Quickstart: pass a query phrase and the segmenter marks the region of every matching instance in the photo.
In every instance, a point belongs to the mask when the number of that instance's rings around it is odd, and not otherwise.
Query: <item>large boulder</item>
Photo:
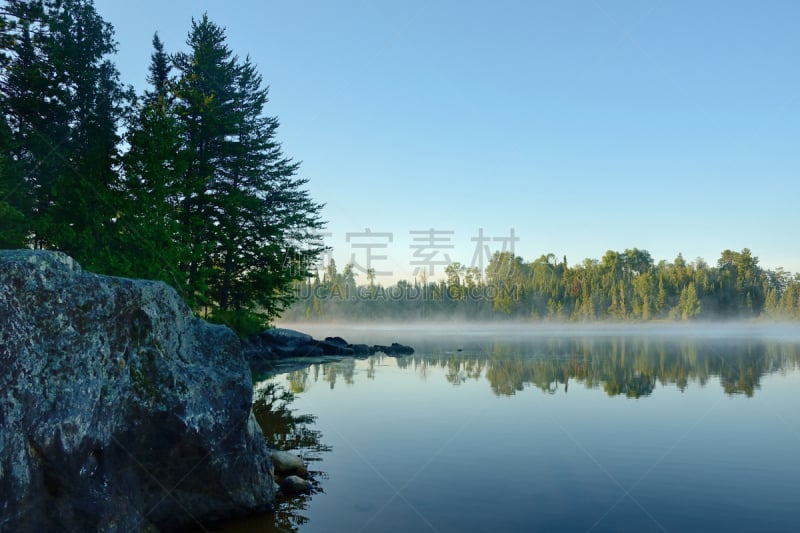
[[[269,510],[275,498],[268,448],[251,412],[252,390],[251,375],[236,335],[226,327],[211,325],[195,317],[174,291],[162,283],[85,274],[76,262],[62,253],[23,250],[0,252],[0,531],[120,531],[167,530],[204,521]]]

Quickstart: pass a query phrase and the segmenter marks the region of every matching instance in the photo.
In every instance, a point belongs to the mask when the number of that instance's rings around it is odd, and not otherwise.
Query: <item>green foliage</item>
[[[679,309],[683,320],[687,320],[695,318],[699,316],[702,306],[697,293],[694,283],[690,283],[682,289],[679,304]]]
[[[7,202],[0,199],[0,248],[18,248],[23,246],[24,242],[24,216]],[[0,189],[0,198],[4,194]]]
[[[128,96],[120,84],[117,71],[108,57],[116,51],[111,27],[100,18],[89,0],[69,0],[53,2],[10,0],[4,11],[3,59],[0,104],[11,133],[10,156],[15,162],[18,183],[24,183],[24,188],[13,190],[12,205],[25,219],[31,244],[37,247],[57,248],[71,254],[87,267],[102,270],[107,266],[101,251],[113,243],[119,196],[117,166],[120,121],[128,105]]]
[[[543,255],[529,263],[508,252],[494,254],[487,268],[485,280],[479,273],[455,263],[446,268],[446,278],[440,281],[400,281],[390,288],[374,283],[358,288],[352,276],[345,280],[331,261],[322,280],[318,277],[294,285],[300,300],[283,315],[288,320],[365,319],[421,319],[440,318],[590,321],[594,320],[635,321],[767,316],[774,318],[800,318],[800,277],[793,277],[780,269],[776,271],[762,270],[748,248],[740,252],[725,251],[716,268],[699,258],[688,264],[679,253],[673,263],[661,262],[654,264],[648,252],[634,248],[621,252],[608,251],[600,261],[588,259],[572,267],[556,260],[554,254]],[[344,272],[353,272],[349,264]]]
[[[18,248],[23,246],[25,241],[25,219],[23,214],[10,203],[11,191],[15,190],[19,185],[14,179],[11,166],[4,154],[0,153],[0,248]]]
[[[321,247],[308,244],[323,224],[319,216],[320,205],[312,202],[303,187],[307,181],[296,177],[299,166],[284,156],[276,139],[278,119],[262,115],[268,92],[262,85],[262,79],[249,59],[240,60],[226,45],[224,31],[205,16],[199,21],[193,21],[187,42],[191,52],[176,55],[174,64],[179,72],[175,85],[176,108],[183,132],[183,145],[188,153],[188,164],[181,180],[182,199],[179,208],[183,242],[188,252],[183,268],[187,275],[188,297],[196,303],[226,311],[252,310],[256,307],[269,318],[276,316],[292,299],[287,289],[291,283],[308,275],[307,265],[322,251]]]
[[[268,328],[267,315],[244,309],[230,310],[215,309],[208,317],[209,322],[226,325],[238,333],[244,338],[255,334]]]
[[[307,181],[297,176],[299,164],[284,156],[277,138],[278,118],[264,115],[268,92],[250,58],[240,60],[227,46],[224,30],[205,17],[193,22],[187,39],[188,51],[169,56],[159,38],[154,35],[148,89],[138,100],[129,89],[123,89],[111,57],[116,50],[111,27],[98,16],[91,0],[8,0],[0,13],[0,192],[0,246],[27,246],[64,250],[90,270],[118,275],[163,280],[176,288],[194,309],[245,332],[275,316],[292,301],[291,284],[309,275],[307,267],[324,248],[309,244],[323,224],[319,213],[322,206],[312,201],[304,187]]]
[[[168,90],[170,84],[168,58],[156,34],[153,39],[149,81],[152,85],[136,107],[136,112],[131,116],[126,138],[129,148],[122,158],[125,186],[124,206],[120,214],[118,247],[113,254],[116,261],[114,273],[127,276],[161,280],[170,284],[185,296],[188,291],[187,282],[179,266],[186,260],[188,252],[181,239],[181,228],[177,215],[181,194],[181,177],[187,168],[187,158],[182,142],[182,131],[176,116],[175,107]]]
[[[0,152],[0,248],[13,248],[22,247],[25,240],[25,222],[24,215],[14,204],[15,192],[22,188],[22,184],[15,170],[15,166],[5,153]],[[0,116],[0,146],[11,147],[12,137],[4,116]]]

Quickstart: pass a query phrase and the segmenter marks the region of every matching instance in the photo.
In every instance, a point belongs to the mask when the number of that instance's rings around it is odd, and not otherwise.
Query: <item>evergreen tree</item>
[[[181,267],[186,272],[188,287],[187,297],[193,307],[208,306],[213,303],[209,297],[209,281],[214,265],[214,252],[217,244],[215,228],[219,223],[213,200],[230,157],[231,139],[236,135],[233,106],[236,71],[236,59],[225,43],[224,31],[205,16],[199,21],[193,20],[187,41],[190,51],[175,55],[174,62],[179,74],[175,87],[177,107],[189,163],[181,179],[181,191],[180,220],[182,229],[181,240],[189,252]]]
[[[269,91],[262,86],[262,79],[249,59],[241,61],[226,46],[224,30],[204,17],[199,21],[193,21],[187,42],[190,52],[175,56],[175,64],[180,73],[176,86],[177,104],[184,131],[184,144],[191,158],[182,180],[181,217],[190,254],[185,265],[189,286],[195,302],[212,310],[214,316],[229,323],[251,315],[257,308],[262,318],[271,318],[293,300],[289,290],[293,281],[308,276],[308,266],[323,248],[307,244],[323,225],[319,215],[320,205],[313,202],[303,188],[307,181],[296,176],[299,165],[284,156],[276,139],[278,119],[262,115]]]
[[[98,17],[91,0],[67,0],[56,2],[9,0],[4,11],[2,78],[0,82],[3,111],[12,135],[11,152],[19,178],[25,185],[22,195],[13,197],[15,208],[23,213],[28,221],[33,246],[62,249],[90,268],[104,269],[109,256],[119,193],[117,174],[118,125],[126,106],[126,94],[121,87],[116,69],[108,58],[115,50],[111,26]]]
[[[26,234],[26,227],[24,217],[20,210],[16,207],[13,198],[18,195],[24,184],[20,182],[16,173],[13,160],[7,157],[5,153],[0,152],[0,248],[18,248],[24,245]],[[0,145],[6,149],[11,145],[11,136],[4,117],[0,114]]]
[[[123,158],[123,165],[127,200],[120,225],[120,246],[115,255],[118,274],[166,281],[185,295],[187,291],[187,282],[179,267],[186,259],[188,253],[180,236],[181,231],[178,210],[182,194],[181,181],[187,166],[187,158],[184,150],[181,125],[178,120],[171,90],[170,61],[157,34],[153,38],[153,49],[148,79],[150,89],[145,94],[129,126],[126,139],[130,148]]]
[[[800,275],[797,275],[793,280],[789,282],[784,292],[781,297],[780,306],[783,316],[789,318],[800,318]]]
[[[665,287],[664,282],[663,276],[659,276],[658,291],[656,298],[656,311],[658,314],[662,314],[666,311],[667,305],[667,295]]]
[[[54,82],[57,75],[53,64],[48,61],[52,46],[48,34],[49,20],[46,16],[43,2],[9,0],[3,13],[2,76],[0,83],[2,110],[9,132],[8,144],[4,144],[8,159],[15,161],[17,183],[6,192],[10,207],[25,213],[33,244],[38,247],[45,243],[45,221],[51,207],[51,191],[64,166],[65,152],[64,142],[69,134],[65,107],[59,103],[66,100],[63,88]]]
[[[681,317],[683,320],[687,320],[695,318],[699,315],[702,307],[694,283],[689,283],[682,291],[680,297],[679,305]]]

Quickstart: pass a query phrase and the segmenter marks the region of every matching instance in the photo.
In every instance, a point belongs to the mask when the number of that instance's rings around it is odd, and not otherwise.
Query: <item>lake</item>
[[[798,531],[800,519],[800,327],[738,324],[725,326],[550,327],[546,326],[438,326],[387,328],[376,326],[298,326],[317,337],[338,334],[351,342],[412,344],[417,351],[412,357],[379,356],[314,366],[257,383],[256,389],[270,383],[296,392],[291,409],[317,417],[312,429],[329,451],[299,450],[310,458],[322,490],[312,496],[283,503],[279,529],[306,532],[355,531],[498,531]],[[229,524],[224,531],[264,531],[270,520],[260,519]]]

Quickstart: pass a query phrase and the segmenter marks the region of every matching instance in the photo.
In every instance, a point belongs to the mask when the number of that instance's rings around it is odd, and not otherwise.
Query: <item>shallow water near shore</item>
[[[225,530],[359,531],[795,531],[800,520],[800,461],[796,460],[800,444],[800,336],[796,327],[750,324],[687,328],[676,326],[637,328],[610,327],[420,327],[399,328],[323,326],[300,328],[316,336],[339,335],[352,342],[413,344],[416,354],[398,358],[381,355],[314,366],[269,379],[297,393],[292,409],[317,416],[315,428],[331,448],[312,467],[324,473],[321,492],[285,511],[295,516],[276,529],[263,518],[229,525]]]

